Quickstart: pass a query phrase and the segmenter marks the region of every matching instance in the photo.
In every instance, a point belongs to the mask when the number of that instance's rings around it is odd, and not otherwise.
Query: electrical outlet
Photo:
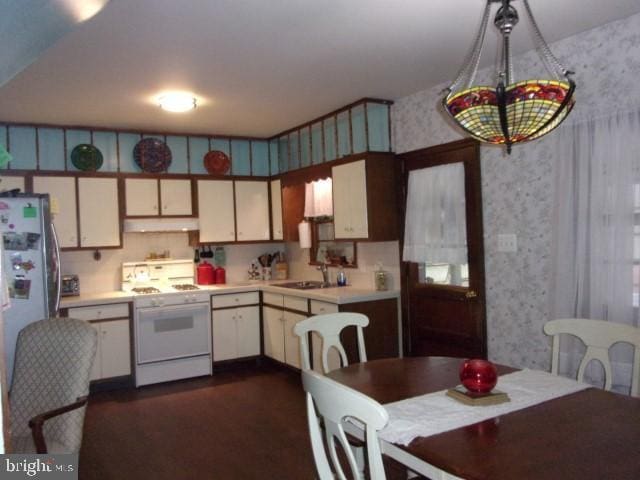
[[[517,252],[517,234],[498,234],[497,239],[497,250],[500,252]]]

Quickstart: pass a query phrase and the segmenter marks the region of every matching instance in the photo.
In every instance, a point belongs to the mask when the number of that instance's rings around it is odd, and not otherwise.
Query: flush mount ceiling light
[[[182,113],[196,108],[196,98],[191,94],[179,92],[172,92],[161,95],[158,99],[159,106],[164,110],[175,113]]]
[[[533,79],[514,82],[510,43],[511,32],[519,20],[518,13],[509,0],[487,0],[481,25],[472,48],[456,78],[446,90],[443,105],[455,122],[474,138],[482,142],[505,145],[509,154],[512,145],[536,139],[550,132],[564,120],[574,106],[575,100],[573,96],[575,84],[571,78],[572,72],[563,67],[547,45],[534,18],[527,0],[521,0],[533,29],[535,47],[552,79]],[[497,86],[473,86],[482,51],[492,3],[501,3],[493,22],[501,32],[502,42],[500,62],[497,72]]]

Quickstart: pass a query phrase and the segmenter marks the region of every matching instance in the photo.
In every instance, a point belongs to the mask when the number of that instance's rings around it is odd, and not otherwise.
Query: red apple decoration
[[[463,385],[470,391],[476,393],[488,393],[495,387],[498,378],[496,366],[487,360],[479,359],[468,359],[461,364],[460,371],[460,379]]]

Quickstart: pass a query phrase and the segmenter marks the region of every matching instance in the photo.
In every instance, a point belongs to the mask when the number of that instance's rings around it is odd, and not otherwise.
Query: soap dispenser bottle
[[[340,266],[338,271],[336,281],[337,279],[337,285],[340,286],[346,286],[347,284],[347,280],[346,275],[342,266]]]

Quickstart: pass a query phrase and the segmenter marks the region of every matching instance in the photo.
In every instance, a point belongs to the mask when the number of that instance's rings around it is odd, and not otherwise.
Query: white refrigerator
[[[30,323],[55,316],[59,308],[60,288],[59,248],[49,208],[49,194],[13,194],[9,193],[0,194],[0,231],[2,235],[3,253],[2,264],[3,280],[8,287],[9,307],[3,312],[4,322],[4,349],[8,385],[11,385],[13,370],[16,341],[20,330]]]

